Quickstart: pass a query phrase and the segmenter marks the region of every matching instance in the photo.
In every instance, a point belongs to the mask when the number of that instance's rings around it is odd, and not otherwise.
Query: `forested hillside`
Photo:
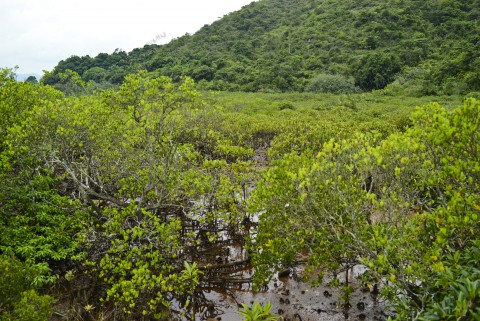
[[[352,0],[260,0],[244,7],[203,28],[193,35],[187,35],[173,40],[167,45],[147,45],[127,53],[119,49],[111,54],[102,53],[93,58],[73,56],[60,62],[44,79],[45,84],[62,83],[60,75],[68,69],[77,72],[83,80],[119,84],[125,75],[144,68],[156,75],[166,75],[177,81],[183,76],[190,76],[204,89],[244,91],[281,91],[352,92],[383,88],[394,81],[408,92],[418,95],[443,93],[448,94],[466,93],[480,90],[480,26],[480,2],[476,0],[387,0],[383,1],[373,0],[356,1]]]

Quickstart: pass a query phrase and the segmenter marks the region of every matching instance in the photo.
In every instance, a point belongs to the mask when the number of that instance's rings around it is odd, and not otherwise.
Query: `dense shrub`
[[[35,265],[35,266],[21,262],[15,258],[5,255],[0,255],[0,321],[10,320],[35,321],[45,321],[49,319],[51,312],[51,305],[55,302],[53,298],[47,295],[44,296],[37,293],[34,285],[39,278],[41,278],[42,270],[41,266]]]
[[[355,85],[353,79],[341,75],[319,74],[310,81],[305,89],[305,90],[309,92],[321,93],[348,94],[358,92],[359,90]]]
[[[423,320],[433,321],[446,320],[480,320],[480,269],[475,262],[480,262],[480,242],[477,241],[473,246],[462,252],[458,251],[454,254],[447,257],[447,261],[444,268],[435,275],[434,285],[432,302],[427,306],[426,311],[423,315]]]

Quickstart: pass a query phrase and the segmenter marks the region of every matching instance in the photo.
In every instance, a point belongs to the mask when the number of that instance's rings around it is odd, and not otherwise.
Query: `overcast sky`
[[[52,70],[59,61],[74,55],[82,56],[87,54],[93,57],[102,52],[110,53],[119,48],[128,52],[134,48],[141,47],[150,42],[161,44],[188,33],[193,34],[205,24],[210,24],[222,16],[239,9],[254,0],[133,0],[135,1],[101,0],[0,0],[0,68],[19,66],[17,73],[37,73],[41,75],[43,70]]]

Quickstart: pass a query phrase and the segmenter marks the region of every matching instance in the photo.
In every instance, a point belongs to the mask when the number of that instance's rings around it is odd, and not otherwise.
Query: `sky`
[[[148,43],[164,44],[187,33],[193,34],[206,24],[210,24],[227,14],[238,10],[254,0],[137,0],[133,1],[101,0],[0,0],[0,68],[19,66],[18,74],[30,73],[43,74],[43,70],[52,70],[59,61],[74,55],[80,56],[89,55],[93,57],[100,53],[112,53],[117,48],[128,52],[135,48],[142,47]]]

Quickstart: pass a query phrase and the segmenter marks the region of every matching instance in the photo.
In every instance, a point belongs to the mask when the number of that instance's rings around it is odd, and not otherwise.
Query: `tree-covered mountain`
[[[73,56],[59,62],[52,72],[46,74],[43,80],[47,85],[61,83],[61,74],[69,69],[78,73],[84,81],[106,82],[117,84],[122,82],[124,75],[140,69],[145,69],[157,75],[167,75],[178,81],[182,76],[191,76],[202,88],[222,90],[261,91],[313,91],[348,92],[383,88],[392,82],[414,94],[463,93],[480,90],[480,0],[259,0],[202,28],[195,34],[182,36],[165,45],[149,45],[135,49],[128,53],[118,50],[111,54],[102,53],[93,58]]]

